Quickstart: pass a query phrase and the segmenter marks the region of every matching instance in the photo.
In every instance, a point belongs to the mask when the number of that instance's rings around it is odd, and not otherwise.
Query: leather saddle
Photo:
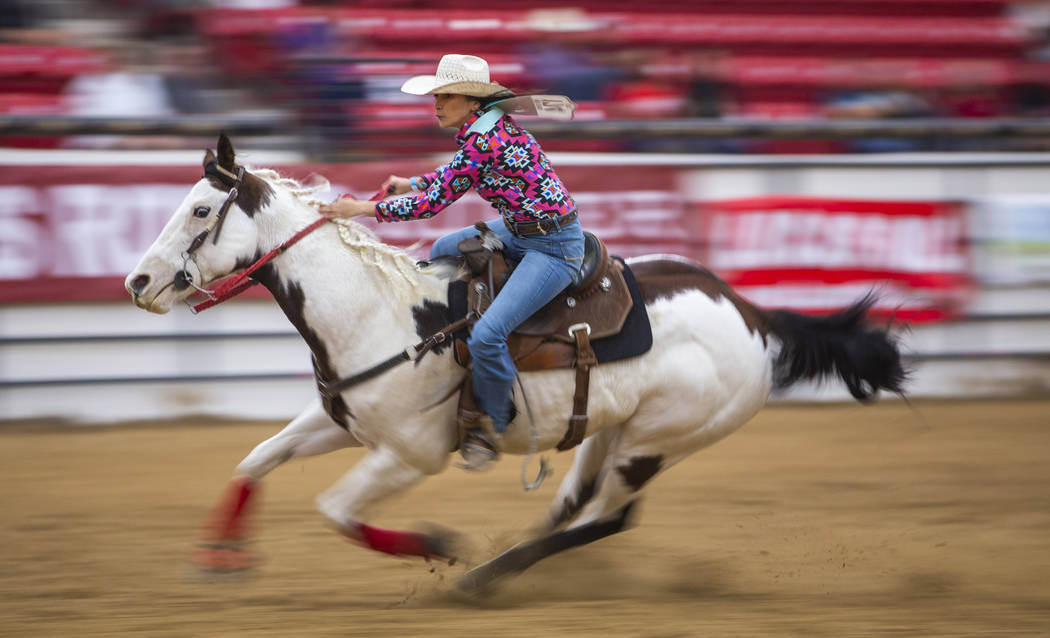
[[[576,378],[573,411],[566,435],[558,445],[558,450],[570,449],[581,442],[586,435],[589,371],[598,361],[590,341],[616,335],[622,330],[634,303],[624,275],[624,263],[610,257],[604,244],[597,236],[584,231],[585,249],[580,281],[562,292],[518,327],[508,339],[508,347],[519,371],[576,368]],[[478,223],[479,235],[463,240],[458,246],[466,264],[458,279],[466,284],[467,312],[475,320],[484,313],[508,279],[513,268],[500,249],[501,243],[484,224]],[[470,355],[466,342],[467,335],[465,329],[454,336],[456,362],[465,367],[470,367]],[[469,381],[461,391],[460,410],[477,411]]]

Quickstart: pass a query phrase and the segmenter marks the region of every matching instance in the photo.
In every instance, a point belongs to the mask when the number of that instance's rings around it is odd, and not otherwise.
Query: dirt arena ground
[[[431,565],[374,554],[343,541],[323,525],[312,504],[314,495],[329,485],[362,454],[351,450],[289,463],[269,477],[259,518],[257,547],[267,559],[252,579],[201,583],[184,564],[205,516],[238,460],[282,424],[217,424],[71,429],[8,424],[0,430],[0,636],[603,636],[1050,636],[1050,401],[1018,401],[902,404],[769,407],[738,433],[670,470],[652,485],[635,529],[541,563],[484,601],[463,600],[451,587],[464,566]],[[464,531],[480,558],[512,542],[515,531],[543,516],[571,457],[558,455],[554,481],[527,495],[519,485],[520,458],[505,459],[493,473],[477,476],[452,468],[376,512],[375,524],[411,528],[427,520]]]

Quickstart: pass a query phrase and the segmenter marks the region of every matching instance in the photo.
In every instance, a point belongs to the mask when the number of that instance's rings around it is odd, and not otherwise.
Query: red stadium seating
[[[213,48],[211,57],[227,74],[272,92],[279,104],[302,108],[307,119],[323,98],[325,108],[343,109],[340,100],[348,100],[344,119],[393,140],[400,129],[434,125],[429,103],[389,99],[403,78],[433,72],[436,60],[447,51],[471,52],[488,58],[494,78],[517,90],[550,90],[551,77],[536,77],[524,49],[543,43],[595,57],[597,70],[607,71],[588,94],[605,100],[582,103],[577,118],[676,117],[700,112],[687,110],[688,101],[704,91],[718,93],[719,115],[753,118],[809,118],[825,113],[822,103],[835,93],[896,88],[929,96],[968,87],[991,91],[1004,100],[1021,87],[1050,85],[1050,63],[1029,58],[1028,52],[1041,44],[1028,26],[1009,17],[1009,0],[654,0],[643,4],[624,0],[574,0],[570,9],[553,0],[504,0],[496,6],[475,0],[445,0],[439,9],[421,0],[356,0],[352,3],[317,2],[277,9],[186,9]],[[86,49],[0,45],[0,109],[35,108],[24,97],[57,94],[72,76],[105,67],[102,55]],[[326,47],[311,48],[314,27],[327,38]],[[321,98],[317,87],[343,83]],[[564,80],[561,88],[570,94],[573,80]]]

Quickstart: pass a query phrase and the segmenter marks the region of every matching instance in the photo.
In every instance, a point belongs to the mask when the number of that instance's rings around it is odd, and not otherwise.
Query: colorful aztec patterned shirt
[[[394,222],[432,217],[465,194],[472,187],[508,221],[525,222],[562,216],[575,210],[575,202],[560,180],[534,137],[506,114],[486,133],[467,131],[480,115],[480,110],[469,117],[455,136],[460,148],[452,160],[431,173],[412,178],[413,187],[421,191],[416,194],[377,203],[375,207],[376,218],[381,222]]]

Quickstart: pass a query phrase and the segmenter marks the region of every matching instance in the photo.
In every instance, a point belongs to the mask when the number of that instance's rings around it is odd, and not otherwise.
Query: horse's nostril
[[[142,292],[150,282],[150,277],[146,274],[141,274],[135,278],[131,283],[132,290],[136,295],[142,293]]]

